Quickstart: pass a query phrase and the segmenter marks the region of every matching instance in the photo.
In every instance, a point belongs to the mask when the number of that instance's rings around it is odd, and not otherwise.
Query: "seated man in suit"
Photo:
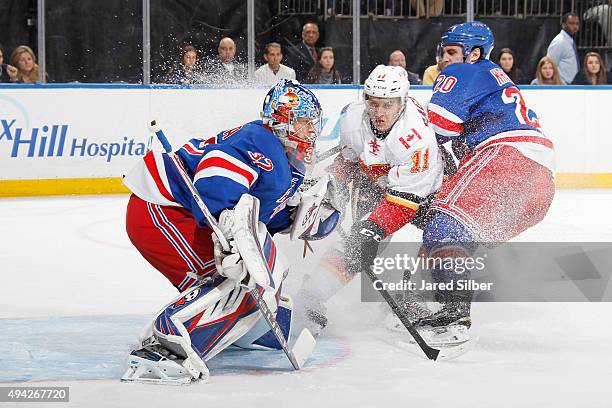
[[[303,25],[301,42],[288,49],[286,62],[287,66],[294,69],[296,74],[296,78],[300,83],[305,81],[309,71],[318,59],[318,53],[315,45],[319,38],[319,32],[318,25],[313,22],[309,22]]]

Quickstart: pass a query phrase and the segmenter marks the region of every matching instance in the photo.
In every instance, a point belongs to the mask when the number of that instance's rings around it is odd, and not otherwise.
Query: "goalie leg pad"
[[[255,324],[261,315],[255,301],[251,296],[248,288],[237,286],[235,281],[221,278],[222,282],[217,286],[201,285],[184,294],[177,300],[169,305],[159,314],[154,323],[153,332],[156,338],[162,345],[178,355],[187,358],[192,350],[203,361],[208,360],[247,333]]]
[[[248,349],[265,350],[282,350],[281,346],[264,319],[260,319],[254,327],[244,336],[234,343],[235,346]],[[276,320],[280,327],[284,337],[287,342],[289,341],[293,319],[293,301],[290,296],[280,296],[278,307],[276,313]]]

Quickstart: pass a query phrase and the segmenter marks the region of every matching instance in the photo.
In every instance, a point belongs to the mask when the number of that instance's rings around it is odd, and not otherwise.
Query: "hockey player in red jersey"
[[[424,229],[423,244],[430,258],[466,257],[472,254],[480,243],[492,244],[507,241],[541,221],[546,214],[554,196],[553,169],[554,152],[552,143],[543,133],[535,113],[528,108],[519,89],[499,66],[488,60],[493,46],[493,35],[488,26],[479,22],[469,22],[453,26],[441,36],[442,58],[450,63],[436,79],[431,100],[428,106],[428,117],[441,142],[452,140],[455,146],[463,146],[466,156],[462,157],[455,175],[444,183],[441,190],[435,197],[430,208],[434,216]],[[470,326],[471,290],[450,290],[437,293],[437,299],[443,304],[440,311],[419,321],[420,328],[456,325]],[[448,283],[458,279],[468,279],[467,275],[448,269],[432,270],[434,282]]]
[[[408,95],[410,85],[404,68],[378,65],[364,82],[364,100],[349,104],[342,112],[340,120],[340,152],[329,170],[335,177],[340,190],[346,190],[340,196],[350,197],[352,213],[354,223],[341,248],[329,250],[324,256],[319,270],[306,278],[298,295],[308,324],[314,329],[325,327],[327,322],[324,303],[335,293],[374,261],[380,241],[390,236],[407,224],[418,220],[422,223],[428,200],[441,186],[445,169],[444,148],[438,147],[434,133],[429,125],[425,109],[414,99]]]

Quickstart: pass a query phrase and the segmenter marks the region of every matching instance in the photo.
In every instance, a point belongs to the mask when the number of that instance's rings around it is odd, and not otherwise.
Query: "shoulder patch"
[[[240,126],[227,130],[223,131],[222,134],[221,140],[225,140],[240,130],[244,126]]]

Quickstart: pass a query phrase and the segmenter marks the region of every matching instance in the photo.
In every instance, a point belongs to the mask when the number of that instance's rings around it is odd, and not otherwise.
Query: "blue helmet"
[[[494,46],[494,37],[492,31],[486,24],[476,21],[454,25],[443,34],[440,41],[440,46],[451,45],[458,45],[463,47],[463,53],[465,59],[475,48],[481,48],[481,58],[488,59]]]
[[[322,129],[322,111],[319,101],[313,93],[295,80],[282,79],[269,91],[264,100],[261,116],[263,123],[269,126],[284,146],[290,163],[304,175],[314,166],[314,144]]]

